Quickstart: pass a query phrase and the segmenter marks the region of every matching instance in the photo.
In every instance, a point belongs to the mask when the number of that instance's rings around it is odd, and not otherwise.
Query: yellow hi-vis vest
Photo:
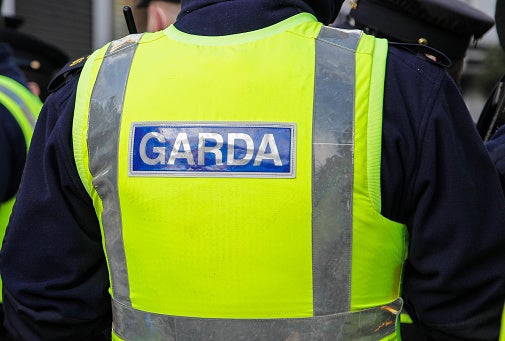
[[[39,98],[32,94],[27,88],[10,78],[0,75],[0,103],[11,113],[18,123],[22,131],[25,138],[26,147],[28,148],[30,143],[34,127],[40,111],[42,104]],[[0,204],[0,241],[3,239],[12,209],[15,201],[15,196],[7,201]],[[2,283],[0,279],[0,291],[1,293]],[[2,302],[1,294],[0,296],[0,302]]]
[[[75,161],[81,178],[92,199],[99,218],[111,282],[113,340],[395,340],[398,336],[398,315],[402,305],[400,294],[401,273],[406,254],[406,227],[380,216],[380,179],[382,104],[387,42],[358,32],[323,27],[312,15],[302,13],[265,29],[247,33],[216,37],[187,35],[172,26],[161,32],[126,36],[95,52],[86,63],[79,80],[73,130]]]

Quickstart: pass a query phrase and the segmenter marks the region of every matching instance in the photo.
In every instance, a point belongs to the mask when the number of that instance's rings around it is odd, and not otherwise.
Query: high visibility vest
[[[0,75],[0,103],[11,113],[18,123],[22,131],[25,138],[26,148],[30,143],[34,127],[42,105],[40,99],[34,95],[24,86],[10,78]],[[7,201],[0,204],[0,240],[3,240],[11,212],[15,201],[15,196]],[[0,292],[2,287],[2,283],[0,279]],[[0,302],[2,301],[0,295]]]
[[[401,272],[407,252],[405,226],[380,215],[380,171],[383,92],[387,42],[358,32],[324,27],[311,15],[302,13],[265,29],[247,33],[216,37],[188,35],[171,26],[162,32],[131,35],[113,42],[89,56],[79,79],[73,127],[73,142],[76,165],[82,181],[92,199],[100,223],[111,283],[114,340],[396,340],[399,326]]]

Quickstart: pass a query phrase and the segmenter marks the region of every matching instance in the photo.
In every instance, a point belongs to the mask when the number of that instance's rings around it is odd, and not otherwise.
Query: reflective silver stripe
[[[9,98],[13,100],[22,112],[25,117],[28,121],[33,130],[34,126],[35,127],[36,120],[33,113],[23,99],[16,93],[6,86],[0,84],[0,92],[5,93]]]
[[[89,114],[88,144],[89,154],[89,166],[93,179],[93,184],[103,203],[102,221],[104,231],[107,256],[109,263],[112,289],[114,298],[130,303],[130,292],[124,246],[122,234],[122,225],[119,201],[117,168],[118,162],[118,143],[121,119],[126,85],[132,60],[140,39],[141,34],[129,36],[111,43],[106,53],[97,77],[91,96]]]
[[[293,341],[366,340],[375,341],[394,333],[398,314],[402,307],[402,301],[399,299],[388,305],[356,312],[321,316],[310,318],[282,319],[216,319],[183,317],[162,315],[136,310],[114,301],[113,306],[113,330],[121,339],[128,340],[200,341],[205,340],[228,341]]]
[[[353,147],[355,68],[355,52],[360,36],[356,31],[345,32],[327,27],[323,27],[316,41],[316,60],[313,129],[313,177],[312,182],[313,212],[312,216],[313,228],[313,283],[314,315],[324,315],[346,312],[350,310],[352,239]]]

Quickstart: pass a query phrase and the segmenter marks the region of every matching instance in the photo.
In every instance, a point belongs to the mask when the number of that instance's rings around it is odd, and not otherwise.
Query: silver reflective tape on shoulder
[[[401,298],[387,305],[355,312],[320,316],[310,318],[262,319],[229,319],[195,318],[163,315],[137,310],[117,302],[113,301],[113,330],[122,340],[154,340],[177,341],[201,341],[205,340],[236,341],[242,340],[253,341],[295,341],[362,340],[376,341],[394,333],[398,322],[398,317],[403,305]]]
[[[124,49],[132,47],[137,45],[143,34],[139,33],[140,34],[134,34],[128,35],[122,38],[115,40],[111,42],[107,52],[106,55],[107,56],[117,53]]]
[[[323,26],[317,38],[321,42],[325,42],[326,44],[330,44],[338,46],[342,48],[347,49],[353,52],[356,51],[359,40],[362,34],[362,31],[356,30],[350,30],[335,28],[333,27]]]
[[[122,232],[122,225],[118,189],[118,141],[126,86],[131,65],[141,34],[132,35],[111,43],[102,62],[90,99],[88,135],[89,165],[90,171],[93,177],[93,184],[103,203],[102,221],[105,239],[105,244],[110,268],[113,296],[122,301],[130,303],[130,293],[126,261]]]
[[[0,92],[4,93],[10,98],[13,100],[23,113],[23,114],[28,121],[31,127],[34,128],[35,126],[36,120],[33,113],[31,111],[27,104],[26,104],[22,98],[9,88],[3,85],[0,85]]]
[[[315,74],[313,128],[313,177],[312,181],[313,211],[313,283],[314,315],[324,315],[345,312],[350,310],[352,240],[353,146],[355,68],[355,54],[352,47],[356,47],[359,41],[360,35],[329,28],[324,26],[316,40],[316,65]]]

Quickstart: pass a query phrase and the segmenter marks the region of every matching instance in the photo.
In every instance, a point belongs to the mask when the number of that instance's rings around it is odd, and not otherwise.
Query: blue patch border
[[[129,139],[128,164],[128,175],[131,177],[184,177],[193,178],[197,177],[206,178],[296,178],[296,123],[274,122],[191,122],[157,121],[155,122],[135,122],[131,124]],[[137,171],[133,170],[134,131],[136,127],[143,127],[145,126],[154,126],[174,128],[181,127],[191,128],[202,127],[222,127],[227,128],[232,127],[255,128],[285,128],[290,129],[291,134],[290,149],[291,153],[290,158],[290,167],[289,172],[228,172],[220,172],[216,171],[212,172],[184,170],[186,171],[166,171],[162,170],[152,171]]]

